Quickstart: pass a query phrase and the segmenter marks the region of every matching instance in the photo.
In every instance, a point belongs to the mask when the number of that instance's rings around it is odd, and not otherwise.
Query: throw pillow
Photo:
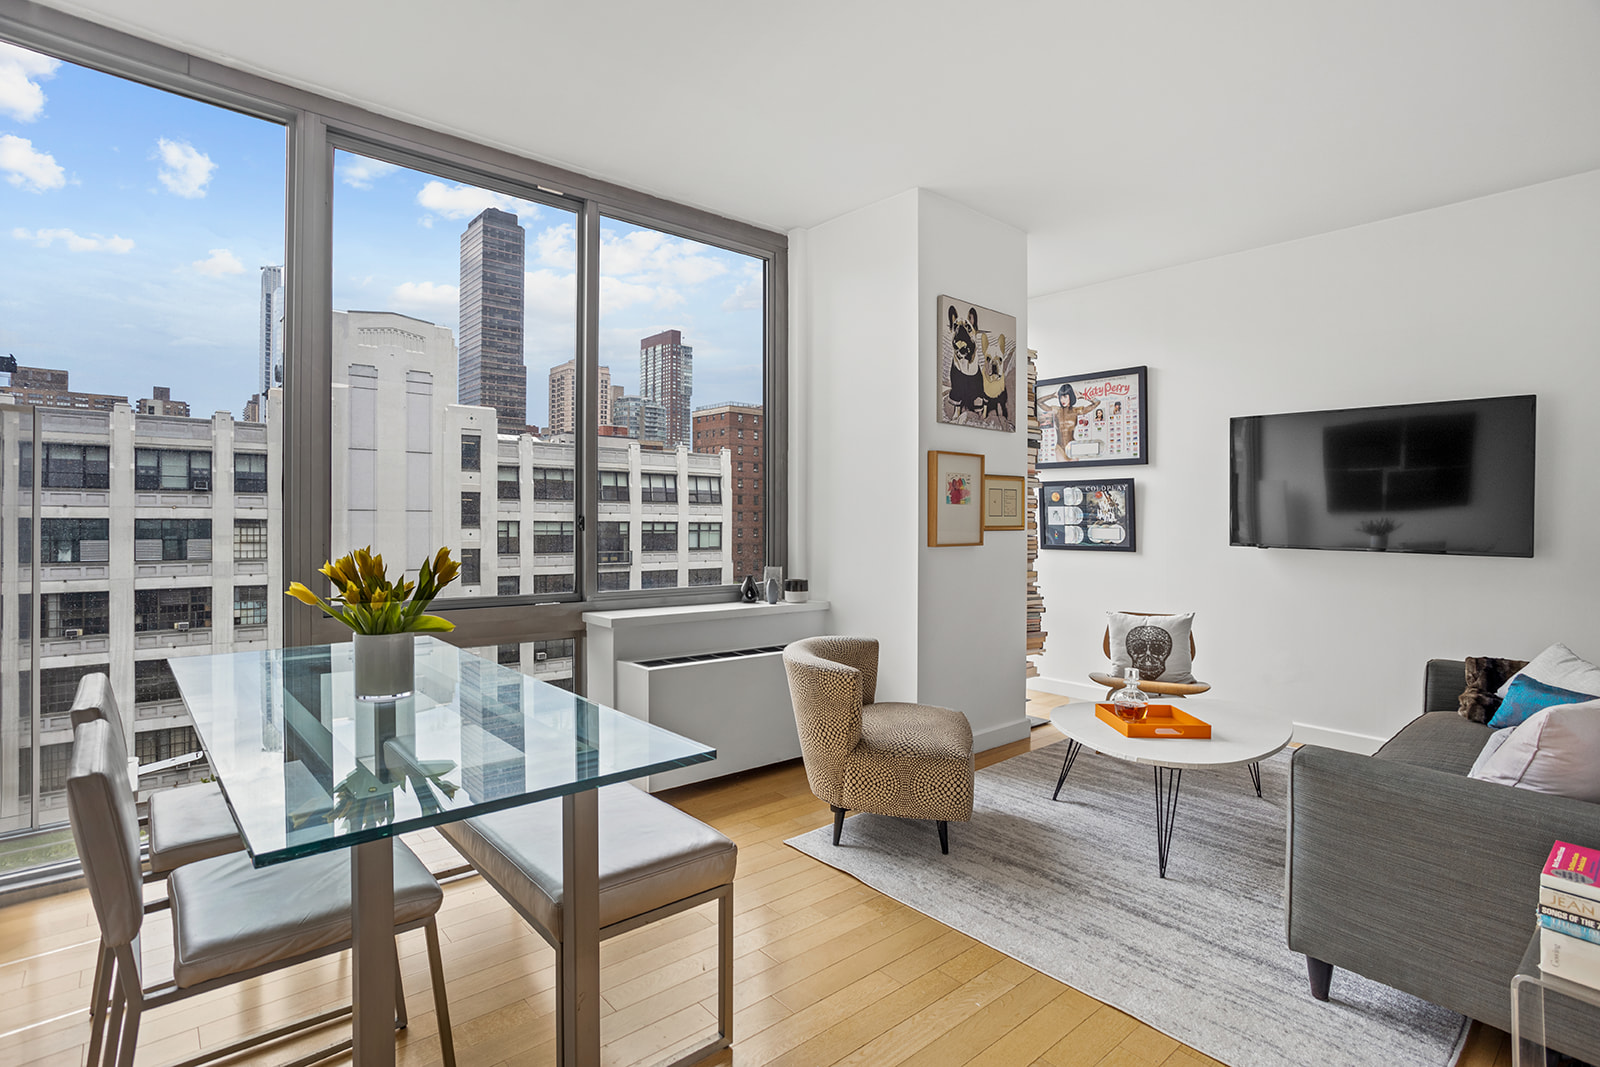
[[[1459,695],[1458,713],[1472,722],[1487,723],[1502,703],[1498,691],[1515,673],[1528,665],[1526,661],[1489,657],[1468,657],[1465,662],[1466,689]]]
[[[1505,731],[1507,739],[1480,767],[1475,766],[1470,776],[1482,780],[1592,802],[1600,802],[1600,776],[1594,773],[1600,762],[1600,699],[1541,710],[1513,730]]]
[[[1129,667],[1138,669],[1142,680],[1194,684],[1190,646],[1190,635],[1193,613],[1143,616],[1119,612],[1107,612],[1113,673],[1120,678]]]
[[[1512,680],[1499,709],[1489,721],[1487,726],[1496,730],[1517,726],[1539,711],[1549,707],[1581,703],[1597,699],[1597,694],[1578,692],[1543,683],[1527,675],[1519,675]]]
[[[1502,746],[1507,741],[1516,733],[1515,729],[1494,731],[1489,737],[1469,772],[1469,777],[1476,778],[1481,777],[1480,772]]]
[[[1600,694],[1600,668],[1576,655],[1566,646],[1560,643],[1549,646],[1519,671],[1517,676],[1529,676],[1543,683],[1579,692]],[[1503,698],[1506,694],[1511,678],[1496,691]]]

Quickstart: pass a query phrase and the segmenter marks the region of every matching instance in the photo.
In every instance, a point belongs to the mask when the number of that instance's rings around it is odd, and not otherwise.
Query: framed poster
[[[1015,432],[1016,423],[1017,375],[1017,325],[1014,317],[941,295],[937,303],[937,413],[938,421],[1005,432]]]
[[[1045,549],[1074,549],[1136,552],[1135,492],[1133,479],[1109,480],[1043,484],[1040,489],[1040,546]]]
[[[1025,529],[1026,520],[1024,503],[1025,481],[1022,476],[985,475],[983,479],[983,526],[986,531],[1008,531]]]
[[[928,451],[929,486],[928,491],[928,543],[930,547],[981,545],[984,541],[981,500],[984,477],[984,457],[980,454]]]
[[[1036,415],[1041,429],[1037,467],[1050,468],[1145,464],[1149,462],[1147,368],[1143,366],[1043,380],[1036,386]]]

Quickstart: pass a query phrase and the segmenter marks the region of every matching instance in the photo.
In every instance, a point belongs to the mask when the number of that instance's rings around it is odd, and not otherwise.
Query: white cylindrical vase
[[[371,635],[355,634],[352,641],[354,690],[356,698],[365,701],[391,701],[411,696],[414,686],[414,635],[409,633]]]

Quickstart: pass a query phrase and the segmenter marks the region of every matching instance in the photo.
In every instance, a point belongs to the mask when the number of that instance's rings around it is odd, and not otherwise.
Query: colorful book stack
[[[1540,969],[1544,973],[1600,989],[1600,884],[1600,851],[1558,841],[1554,845],[1541,876],[1538,918],[1540,926]]]
[[[1028,456],[1028,469],[1026,485],[1027,504],[1026,645],[1026,677],[1033,677],[1039,674],[1032,658],[1043,654],[1046,635],[1042,628],[1043,598],[1037,584],[1038,535],[1039,476],[1036,465],[1041,436],[1035,403],[1037,377],[1036,352],[1030,349],[1028,355],[1027,419],[1026,424]]]

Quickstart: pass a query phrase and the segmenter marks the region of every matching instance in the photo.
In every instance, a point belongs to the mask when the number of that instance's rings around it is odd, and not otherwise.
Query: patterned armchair
[[[849,811],[936,821],[943,853],[948,854],[948,822],[971,820],[974,776],[973,738],[969,722],[960,711],[913,703],[875,702],[879,641],[869,638],[822,636],[792,642],[783,654],[809,785],[816,796],[831,806],[835,817],[833,844],[839,845],[844,818]]]

